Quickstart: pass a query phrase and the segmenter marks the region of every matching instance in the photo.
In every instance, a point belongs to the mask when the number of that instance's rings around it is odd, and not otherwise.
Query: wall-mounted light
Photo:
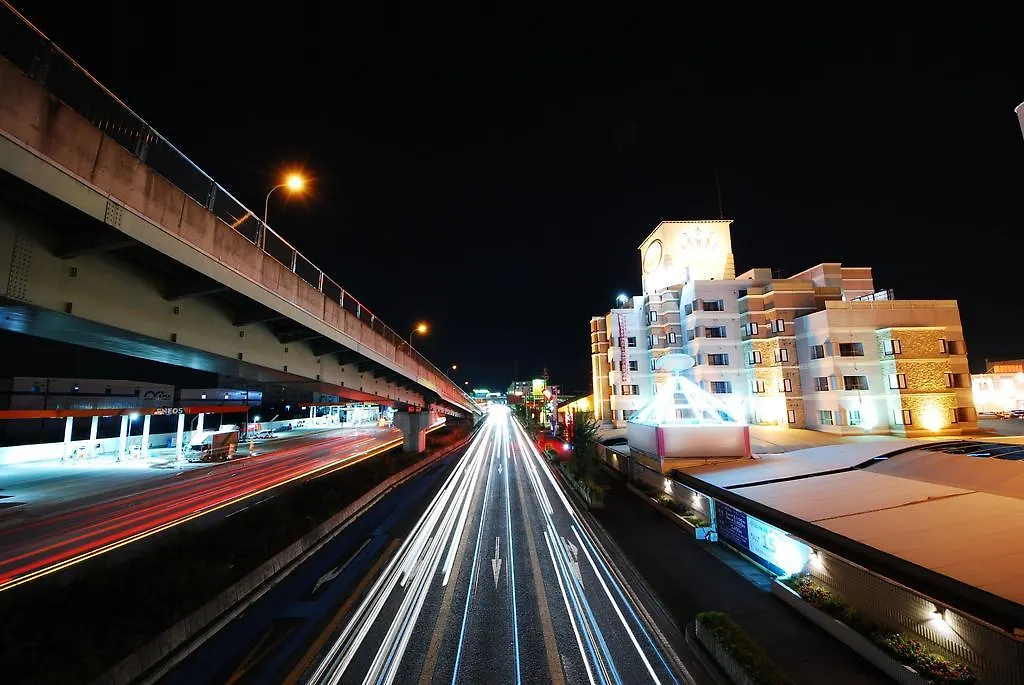
[[[820,570],[824,568],[822,553],[818,550],[813,550],[809,556],[809,561],[812,568],[816,570]]]

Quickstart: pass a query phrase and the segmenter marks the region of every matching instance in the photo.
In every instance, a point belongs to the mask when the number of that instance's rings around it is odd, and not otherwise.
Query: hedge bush
[[[741,627],[727,615],[721,612],[705,612],[697,615],[696,620],[711,633],[724,650],[736,661],[752,681],[760,685],[793,685],[793,681],[770,659],[763,649],[752,640]]]

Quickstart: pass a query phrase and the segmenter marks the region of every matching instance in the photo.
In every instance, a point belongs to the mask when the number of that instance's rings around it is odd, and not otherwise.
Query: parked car
[[[1014,409],[1009,412],[1011,418],[1021,419],[1024,418],[1024,409]]]

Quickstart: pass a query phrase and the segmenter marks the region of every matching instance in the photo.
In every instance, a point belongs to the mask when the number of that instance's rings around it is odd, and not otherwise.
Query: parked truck
[[[215,432],[204,432],[193,437],[187,455],[187,461],[192,462],[220,462],[232,459],[236,451],[239,439],[239,430],[222,431]]]

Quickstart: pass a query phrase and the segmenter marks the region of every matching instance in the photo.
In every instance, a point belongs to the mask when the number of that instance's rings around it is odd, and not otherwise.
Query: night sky
[[[417,320],[427,320],[433,331],[416,345],[441,368],[459,363],[458,379],[494,388],[547,369],[564,390],[589,390],[588,318],[606,312],[620,291],[640,292],[639,243],[661,219],[717,218],[715,170],[719,171],[724,215],[732,220],[737,273],[753,266],[773,266],[788,275],[824,260],[873,266],[877,288],[892,287],[900,298],[958,298],[973,370],[983,368],[985,358],[1024,357],[1024,319],[1018,313],[1024,210],[1024,142],[1013,109],[1024,97],[1017,23],[1009,17],[941,16],[933,9],[911,16],[836,4],[844,13],[757,14],[736,6],[717,14],[688,2],[673,14],[622,2],[611,12],[555,10],[554,5],[420,3],[418,8],[378,2],[209,3],[95,2],[87,3],[23,2],[18,5],[47,33],[251,209],[261,210],[265,192],[284,169],[296,164],[316,177],[312,194],[305,201],[272,199],[270,224],[403,336]]]

